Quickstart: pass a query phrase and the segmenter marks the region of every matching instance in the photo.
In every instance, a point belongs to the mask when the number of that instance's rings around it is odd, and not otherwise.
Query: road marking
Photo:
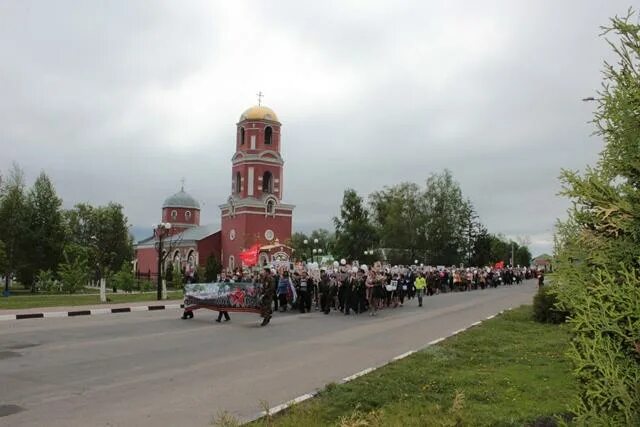
[[[409,356],[415,353],[416,352],[415,350],[411,350],[411,351],[406,352],[393,358],[392,361],[395,361],[400,360]]]
[[[308,393],[303,395],[302,395],[295,398],[282,404],[274,406],[268,410],[268,412],[263,411],[261,414],[263,416],[276,414],[281,411],[289,407],[302,402],[309,399],[313,398],[317,393]]]
[[[303,395],[279,405],[275,406],[269,410],[269,412],[262,411],[257,417],[254,417],[246,422],[252,422],[266,416],[275,414],[291,406],[314,397],[318,394],[316,392]],[[346,383],[372,372],[388,364],[388,362],[376,367],[367,368],[341,380],[341,383]],[[452,332],[449,336],[436,339],[427,343],[427,347],[437,344],[448,338],[463,332],[469,328],[463,328]],[[416,350],[411,350],[393,358],[392,361],[395,361],[403,359],[417,352]],[[480,325],[483,321],[478,321],[471,324],[469,327]],[[494,318],[496,314],[486,317],[487,320]],[[498,314],[502,314],[505,310],[501,310]],[[510,308],[506,310],[512,310]]]
[[[68,317],[68,313],[66,312],[45,312],[44,315],[45,318],[53,318]]]
[[[375,370],[377,368],[367,368],[357,373],[342,379],[342,382],[348,382],[367,374]]]

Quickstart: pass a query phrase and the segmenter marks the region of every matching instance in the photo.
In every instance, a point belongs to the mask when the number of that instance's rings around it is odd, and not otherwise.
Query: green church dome
[[[182,188],[180,191],[174,194],[166,199],[163,204],[163,208],[185,208],[200,209],[200,205],[197,200],[187,193]]]

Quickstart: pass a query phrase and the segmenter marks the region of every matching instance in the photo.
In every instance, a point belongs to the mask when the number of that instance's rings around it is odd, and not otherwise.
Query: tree
[[[204,280],[207,282],[214,282],[217,278],[220,273],[221,273],[222,267],[220,262],[217,258],[212,255],[206,258],[206,264],[204,276]]]
[[[475,266],[485,266],[493,264],[493,261],[491,251],[492,236],[489,234],[487,229],[483,225],[479,224],[473,244],[473,254],[471,264]]]
[[[96,279],[107,276],[112,272],[118,271],[123,263],[131,261],[133,254],[132,239],[129,233],[127,219],[123,212],[123,207],[115,203],[110,203],[106,206],[96,207],[86,204],[79,204],[65,214],[67,231],[70,241],[90,249],[88,260],[89,265],[95,266],[97,273]]]
[[[555,240],[555,271],[554,280],[559,309],[568,311],[573,334],[569,354],[574,363],[579,389],[578,399],[572,407],[577,425],[640,425],[640,335],[640,188],[640,53],[640,25],[633,23],[631,9],[627,17],[614,17],[604,34],[614,34],[616,40],[608,41],[617,57],[616,64],[604,63],[604,82],[596,100],[597,104],[594,123],[605,144],[597,165],[586,168],[583,174],[566,170],[562,172],[563,194],[572,200],[567,221],[558,223]]]
[[[56,194],[54,186],[46,174],[41,172],[27,196],[26,205],[26,218],[28,225],[27,230],[23,236],[25,245],[30,248],[30,255],[20,268],[19,277],[24,285],[30,284],[33,292],[35,292],[35,273],[41,270],[56,270],[63,256],[63,250],[65,242],[65,235],[61,207],[63,202]]]
[[[83,248],[76,245],[69,245],[64,252],[64,261],[59,268],[59,275],[62,282],[62,290],[66,293],[72,294],[84,288],[87,283],[89,277],[86,252]]]
[[[374,223],[377,228],[381,246],[385,248],[396,249],[396,251],[390,251],[399,262],[404,264],[412,263],[419,251],[424,248],[425,240],[426,209],[424,205],[424,194],[416,183],[402,183],[373,193],[369,197]]]
[[[134,289],[135,279],[131,266],[131,264],[127,262],[128,263],[123,263],[119,271],[115,274],[113,276],[111,280],[113,281],[117,289],[120,289],[126,292],[130,292]]]
[[[468,200],[464,199],[459,184],[454,180],[450,171],[445,169],[441,174],[432,174],[427,180],[425,194],[425,207],[427,218],[425,229],[426,249],[429,263],[435,265],[452,265],[457,264],[464,259],[465,247],[464,231],[467,227],[471,205]]]
[[[519,246],[515,251],[515,264],[517,265],[529,267],[531,265],[532,255],[527,246]]]
[[[5,267],[1,273],[5,276],[5,292],[8,293],[9,285],[12,276],[25,264],[29,254],[29,248],[25,246],[25,241],[24,237],[28,229],[28,224],[26,215],[27,207],[25,192],[24,173],[16,164],[14,164],[6,181],[3,181],[0,187],[0,240],[4,243],[5,257]]]
[[[358,259],[363,256],[365,248],[367,250],[375,246],[377,241],[375,229],[371,223],[369,217],[369,212],[365,207],[362,198],[352,189],[348,189],[344,191],[343,200],[340,211],[340,217],[334,217],[335,231],[336,240],[335,245],[336,255],[353,260]]]
[[[4,242],[0,241],[0,274],[4,273],[8,268],[8,260]]]

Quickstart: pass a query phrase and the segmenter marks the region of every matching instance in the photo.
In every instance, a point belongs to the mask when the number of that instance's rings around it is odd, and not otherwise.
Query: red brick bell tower
[[[222,264],[224,268],[233,269],[242,266],[238,254],[256,243],[266,245],[278,242],[283,243],[291,238],[293,205],[282,203],[283,191],[283,160],[280,153],[281,143],[281,125],[274,111],[262,104],[250,108],[243,112],[237,125],[236,151],[232,159],[231,194],[225,204],[220,205],[221,215]]]

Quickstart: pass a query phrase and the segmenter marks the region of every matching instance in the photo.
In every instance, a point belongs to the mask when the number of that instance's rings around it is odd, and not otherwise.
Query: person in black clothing
[[[320,303],[320,309],[325,315],[329,314],[331,305],[331,293],[330,282],[329,278],[326,273],[325,270],[321,270],[321,275],[320,280],[318,284],[318,291]]]
[[[225,323],[227,321],[230,321],[230,317],[228,312],[226,311],[219,311],[218,314],[218,318],[217,316],[216,322],[220,323],[222,319],[223,315],[225,319]],[[228,277],[228,276],[223,279],[224,284],[225,283],[231,283],[231,281]]]
[[[344,300],[342,304],[344,308],[344,314],[349,316],[352,305],[352,297],[353,283],[355,279],[355,273],[348,273],[343,277],[345,277],[342,283],[343,291],[343,296]]]
[[[294,285],[296,286],[298,294],[298,304],[300,313],[311,312],[311,299],[312,279],[307,275],[309,274],[305,271],[302,272],[302,277],[298,278],[296,272],[296,278],[294,281]]]

